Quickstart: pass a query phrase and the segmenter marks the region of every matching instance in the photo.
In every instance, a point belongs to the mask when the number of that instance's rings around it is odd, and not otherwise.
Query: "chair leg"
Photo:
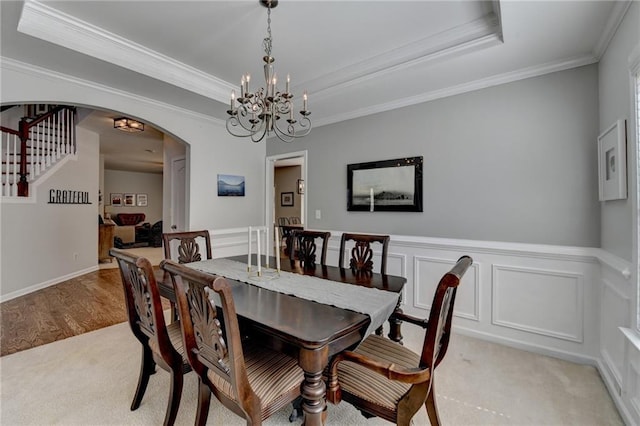
[[[173,368],[175,369],[171,371],[171,379],[170,392],[164,422],[164,426],[172,426],[175,422],[180,403],[183,384],[183,374],[182,372],[181,365]]]
[[[440,426],[440,421],[436,402],[435,398],[435,394],[434,383],[432,382],[425,404],[428,416],[430,420],[431,425],[435,425]]]
[[[151,351],[149,347],[143,344],[143,346],[140,373],[137,387],[131,407],[132,411],[137,409],[140,405],[148,384],[150,376],[155,372],[155,362]]]
[[[198,405],[195,422],[196,426],[204,426],[207,421],[209,410],[211,392],[207,385],[199,378],[198,401]]]

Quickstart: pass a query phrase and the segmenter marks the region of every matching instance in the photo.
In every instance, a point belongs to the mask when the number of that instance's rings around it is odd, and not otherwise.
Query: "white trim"
[[[551,73],[596,63],[598,59],[591,55],[586,55],[525,68],[477,80],[417,95],[396,100],[386,103],[371,106],[346,113],[327,117],[315,122],[314,126],[318,127],[365,116],[413,105],[474,91]]]
[[[91,267],[76,271],[66,275],[62,276],[37,284],[8,293],[5,295],[0,297],[0,303],[46,288],[63,282],[98,270],[100,266],[96,265]]]
[[[302,178],[305,182],[305,193],[303,198],[304,202],[301,219],[303,225],[307,224],[308,205],[309,193],[308,172],[308,150],[291,152],[269,156],[265,157],[265,200],[264,198],[265,213],[264,218],[266,223],[275,223],[275,218],[272,213],[274,212],[275,208],[274,202],[275,198],[274,191],[274,166],[276,161],[291,158],[303,157],[303,162],[301,171]]]
[[[18,61],[8,57],[0,56],[0,68],[22,73],[28,74],[57,83],[61,80],[77,85],[99,91],[107,94],[124,98],[133,101],[142,103],[149,107],[186,115],[191,117],[199,121],[203,121],[221,127],[225,127],[225,121],[197,112],[183,108],[177,107],[173,105],[137,95],[95,82],[82,79],[30,64]],[[12,100],[6,98],[5,102],[11,102]]]
[[[616,32],[632,2],[631,0],[619,0],[615,2],[604,28],[603,32],[593,49],[593,55],[599,60],[605,52]]]
[[[228,101],[230,92],[235,86],[218,78],[113,33],[55,9],[39,1],[27,0],[24,5],[17,29],[20,32],[123,67],[224,103]]]

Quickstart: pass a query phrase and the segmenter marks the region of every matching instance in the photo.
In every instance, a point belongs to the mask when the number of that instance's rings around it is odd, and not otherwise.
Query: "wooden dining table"
[[[322,374],[332,356],[344,350],[352,349],[364,339],[372,319],[366,314],[294,296],[254,285],[248,285],[244,282],[226,278],[232,288],[235,307],[242,330],[270,347],[296,357],[300,366],[304,371],[304,380],[301,392],[305,425],[322,425],[326,418],[326,386],[322,378]],[[359,274],[349,269],[342,269],[338,267],[317,265],[313,268],[302,268],[298,261],[284,259],[281,263],[281,271],[311,276],[345,284],[374,288],[400,294],[406,281],[403,277],[373,273],[369,274]],[[160,294],[170,300],[175,301],[175,294],[170,279],[163,279],[159,284]],[[391,333],[394,340],[401,340],[399,321],[392,321]],[[247,259],[245,255],[227,258],[247,265]],[[272,257],[266,266],[275,269],[277,261]],[[197,262],[204,265],[210,261]]]

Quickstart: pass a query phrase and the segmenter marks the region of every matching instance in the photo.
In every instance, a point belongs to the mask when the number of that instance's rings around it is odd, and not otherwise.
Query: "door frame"
[[[265,162],[265,223],[268,227],[275,223],[274,211],[275,213],[275,192],[274,183],[275,165],[276,161],[293,158],[302,158],[301,172],[301,176],[305,183],[305,190],[301,215],[302,224],[306,226],[307,220],[306,220],[308,209],[307,203],[309,190],[307,170],[308,158],[308,151],[306,150],[275,155],[266,157]]]
[[[185,155],[182,155],[171,158],[171,187],[170,215],[170,220],[165,229],[164,232],[170,232],[183,231],[188,229],[188,197],[187,184],[188,174],[187,159]],[[184,181],[184,186],[181,190],[184,195],[184,204],[181,209],[182,211],[182,218],[184,223],[176,225],[181,226],[185,229],[177,229],[175,230],[170,227],[175,223],[176,210],[181,207],[176,207],[176,203],[179,197],[177,196],[179,189],[177,188],[176,169],[176,163],[179,161],[184,161],[185,174]]]

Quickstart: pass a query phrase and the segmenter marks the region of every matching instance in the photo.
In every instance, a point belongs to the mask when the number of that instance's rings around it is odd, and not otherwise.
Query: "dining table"
[[[332,357],[342,351],[354,349],[372,330],[380,330],[383,321],[391,321],[390,337],[401,342],[400,321],[394,320],[392,313],[399,310],[401,293],[406,281],[404,277],[374,273],[361,273],[348,269],[318,264],[313,267],[302,267],[297,260],[285,259],[281,262],[272,257],[265,259],[263,255],[262,272],[259,276],[248,268],[248,255],[241,255],[189,263],[184,265],[205,272],[226,277],[231,287],[238,320],[242,331],[267,346],[295,357],[305,374],[301,390],[304,425],[322,425],[326,418],[326,386],[322,378],[323,372]],[[170,279],[164,279],[158,283],[161,296],[175,302],[175,295]],[[251,263],[256,266],[257,259],[254,253]],[[280,262],[280,269],[275,268]]]

